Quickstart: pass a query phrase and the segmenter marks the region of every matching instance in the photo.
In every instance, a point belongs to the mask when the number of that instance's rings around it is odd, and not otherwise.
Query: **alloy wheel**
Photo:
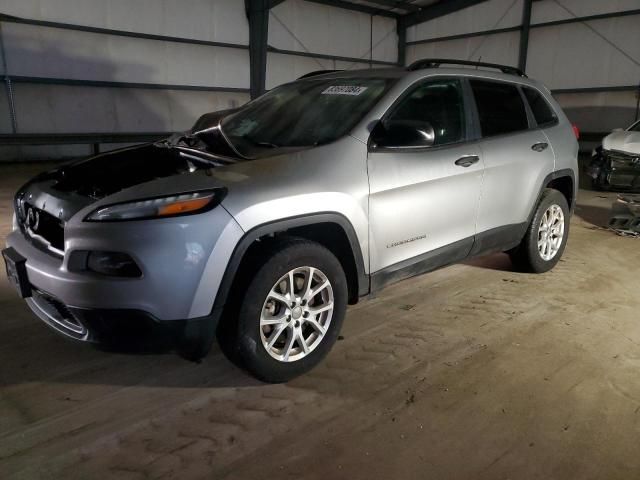
[[[561,207],[556,204],[552,204],[545,212],[541,219],[538,231],[538,250],[542,260],[549,261],[554,258],[560,249],[564,236],[564,214]]]
[[[299,360],[310,354],[323,340],[331,322],[334,308],[334,297],[332,285],[325,274],[319,269],[308,266],[303,266],[291,270],[277,281],[268,293],[261,311],[260,324],[260,334],[263,346],[270,356],[282,362],[291,362]]]

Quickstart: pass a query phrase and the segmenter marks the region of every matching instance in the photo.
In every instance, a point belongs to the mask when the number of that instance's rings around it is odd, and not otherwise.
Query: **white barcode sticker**
[[[321,93],[324,95],[346,95],[357,96],[364,92],[368,87],[358,86],[331,86],[326,89]]]

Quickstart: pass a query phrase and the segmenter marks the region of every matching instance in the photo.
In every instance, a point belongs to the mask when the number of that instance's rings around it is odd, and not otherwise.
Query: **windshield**
[[[629,126],[628,131],[639,132],[640,132],[640,121],[638,121],[630,127]]]
[[[332,142],[349,132],[375,104],[390,87],[393,80],[377,78],[345,78],[341,79],[320,79],[299,81],[279,87],[249,103],[239,111],[223,120],[222,127],[224,134],[242,156],[251,157],[267,148],[312,146]]]

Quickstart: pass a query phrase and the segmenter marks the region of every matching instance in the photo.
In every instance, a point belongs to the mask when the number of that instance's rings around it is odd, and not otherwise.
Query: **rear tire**
[[[523,239],[519,246],[509,252],[511,258],[514,265],[518,270],[535,273],[543,273],[552,269],[559,261],[564,251],[568,237],[570,213],[567,201],[563,194],[557,190],[548,188],[544,190],[536,208],[535,213]]]
[[[346,276],[339,261],[328,249],[317,243],[302,239],[289,237],[270,246],[254,269],[254,273],[244,284],[246,289],[240,300],[236,322],[231,334],[221,341],[232,341],[223,350],[231,359],[262,381],[275,383],[287,381],[307,372],[317,365],[328,353],[337,339],[345,315],[348,296]]]

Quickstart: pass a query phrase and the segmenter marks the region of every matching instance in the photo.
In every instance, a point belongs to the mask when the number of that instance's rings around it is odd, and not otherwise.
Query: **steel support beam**
[[[406,66],[406,48],[407,44],[406,37],[406,28],[399,19],[396,23],[396,27],[398,39],[397,52],[397,63],[402,67]]]
[[[629,16],[640,15],[640,9],[634,9],[632,10],[621,11],[585,16],[579,17],[575,17],[559,20],[537,23],[531,25],[531,28],[537,28],[554,26],[574,23],[578,23],[599,20]]]
[[[571,18],[553,21],[544,22],[533,24],[529,24],[530,29],[549,27],[575,23],[580,23],[592,21],[638,15],[640,15],[640,9],[635,10],[621,11],[595,15]],[[484,36],[496,34],[512,32],[521,30],[521,26],[515,26],[511,27],[507,27],[453,35],[429,38],[407,42],[407,45],[413,45],[442,42],[452,40]]]
[[[382,6],[387,7],[394,9],[400,9],[409,12],[415,12],[420,11],[420,7],[414,4],[409,3],[405,1],[391,0],[366,0],[370,3],[374,3]]]
[[[406,28],[407,27],[421,23],[443,16],[450,14],[455,12],[481,3],[488,0],[449,0],[445,2],[440,2],[423,8],[419,11],[402,17],[402,22]]]
[[[154,141],[169,136],[172,132],[138,132],[136,133],[55,133],[33,134],[0,134],[0,144],[5,145],[76,145],[89,144],[112,143],[142,143]]]
[[[245,45],[225,42],[220,42],[190,38],[151,34],[129,31],[96,27],[50,21],[37,20],[0,14],[0,22],[20,24],[83,32],[132,38],[143,39],[208,46],[226,48],[231,48],[247,50],[249,46]]]
[[[522,19],[520,31],[518,66],[519,69],[524,72],[526,71],[527,57],[528,53],[529,35],[531,23],[532,4],[532,0],[524,0],[523,5]]]
[[[553,94],[563,94],[586,93],[602,93],[611,92],[638,91],[639,86],[633,85],[625,85],[621,86],[611,86],[589,87],[565,88],[553,89],[551,90]]]
[[[361,12],[364,13],[392,18],[397,18],[401,16],[389,11],[368,6],[361,4],[356,4],[341,0],[304,0],[308,2],[320,4],[348,10]]]
[[[280,49],[270,46],[269,46],[267,50],[272,53],[305,57],[323,59],[334,61],[352,62],[355,63],[371,64],[389,66],[396,66],[396,62],[391,62],[379,60],[373,60],[366,58],[349,57],[315,53],[311,52],[288,50]]]
[[[476,37],[497,34],[512,32],[521,30],[521,26],[514,26],[512,27],[507,27],[468,33],[451,35],[439,37],[435,37],[426,39],[418,40],[407,42],[407,45],[414,45],[432,43]]]
[[[43,77],[19,76],[10,75],[9,78],[13,84],[37,84],[60,85],[115,88],[151,89],[174,90],[201,91],[214,92],[249,93],[249,90],[245,88],[198,85],[168,84],[145,83],[129,82],[107,81],[78,79]]]
[[[268,30],[270,0],[245,0],[245,4],[249,23],[250,81],[250,93],[252,100],[265,92],[266,80]]]

